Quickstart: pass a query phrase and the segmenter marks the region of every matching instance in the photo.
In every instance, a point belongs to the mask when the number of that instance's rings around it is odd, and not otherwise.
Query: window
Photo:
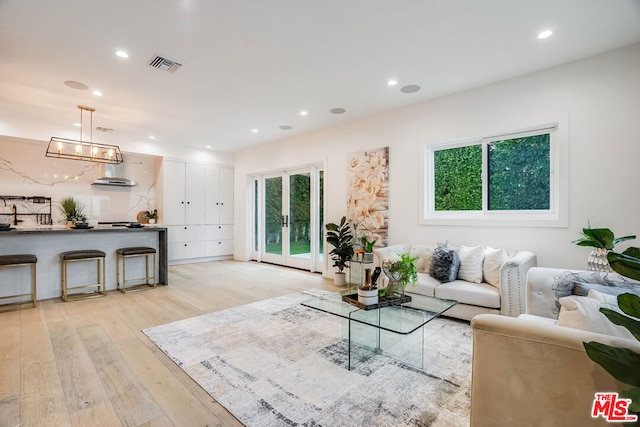
[[[424,210],[422,223],[434,224],[539,225],[563,225],[566,214],[561,208],[560,195],[565,186],[561,182],[559,171],[561,160],[566,163],[566,156],[559,155],[567,148],[561,141],[567,132],[558,132],[558,123],[503,134],[434,145],[425,147],[425,184],[423,194]]]

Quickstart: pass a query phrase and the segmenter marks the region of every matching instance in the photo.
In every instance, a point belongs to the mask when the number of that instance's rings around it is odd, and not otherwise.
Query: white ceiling
[[[94,132],[93,141],[121,144],[156,137],[155,143],[182,144],[232,152],[254,145],[342,123],[349,120],[544,69],[567,62],[640,42],[640,0],[629,0],[229,0],[0,0],[0,135],[48,141],[51,136],[78,138],[79,104],[94,107],[93,127],[113,128],[109,133]],[[157,54],[184,64],[174,75],[152,68],[147,64]],[[81,91],[65,86],[66,79],[86,83],[90,90]],[[399,87],[415,83],[423,88],[417,93],[402,93]],[[546,40],[537,40],[537,33],[550,28],[555,34]],[[328,113],[334,106],[347,109],[342,116]],[[129,53],[129,59],[118,58],[114,52],[121,48]],[[385,83],[392,77],[399,82],[394,88]],[[103,92],[102,98],[90,94],[95,88]],[[291,125],[293,130],[282,131],[280,125]],[[307,117],[300,116],[301,109],[309,112]]]

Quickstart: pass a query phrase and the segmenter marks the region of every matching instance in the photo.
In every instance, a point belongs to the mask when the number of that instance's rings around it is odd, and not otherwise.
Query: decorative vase
[[[405,296],[405,290],[403,285],[401,281],[390,278],[386,289],[386,298],[401,298]]]
[[[358,288],[358,302],[359,302],[368,306],[369,305],[377,304],[379,301],[378,293],[378,289],[364,289]]]
[[[604,248],[595,248],[591,253],[588,258],[587,262],[588,270],[595,271],[608,272],[612,272],[610,265],[607,258],[608,250]]]
[[[402,282],[403,276],[400,272],[390,272],[383,264],[382,269],[389,280],[387,285],[385,297],[391,298],[404,297],[405,295],[405,291],[404,286]]]
[[[371,252],[364,252],[364,254],[363,261],[367,263],[369,262],[373,262],[373,253]]]
[[[156,223],[156,219],[152,218],[150,218],[149,220],[148,218],[148,223],[150,224],[154,224]]]

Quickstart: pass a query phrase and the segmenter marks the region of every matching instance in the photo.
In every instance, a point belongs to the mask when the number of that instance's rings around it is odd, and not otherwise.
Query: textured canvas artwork
[[[386,246],[388,233],[388,216],[389,198],[388,189],[389,167],[389,147],[380,148],[362,151],[349,154],[349,183],[347,213],[347,219],[357,226],[357,230],[365,230],[369,232],[372,239],[377,240],[376,246]]]

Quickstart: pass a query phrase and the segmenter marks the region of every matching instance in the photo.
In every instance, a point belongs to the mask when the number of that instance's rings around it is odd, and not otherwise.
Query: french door
[[[254,178],[254,257],[262,261],[313,271],[321,271],[323,266],[322,257],[322,192],[323,172],[317,167],[306,167],[261,176]]]

